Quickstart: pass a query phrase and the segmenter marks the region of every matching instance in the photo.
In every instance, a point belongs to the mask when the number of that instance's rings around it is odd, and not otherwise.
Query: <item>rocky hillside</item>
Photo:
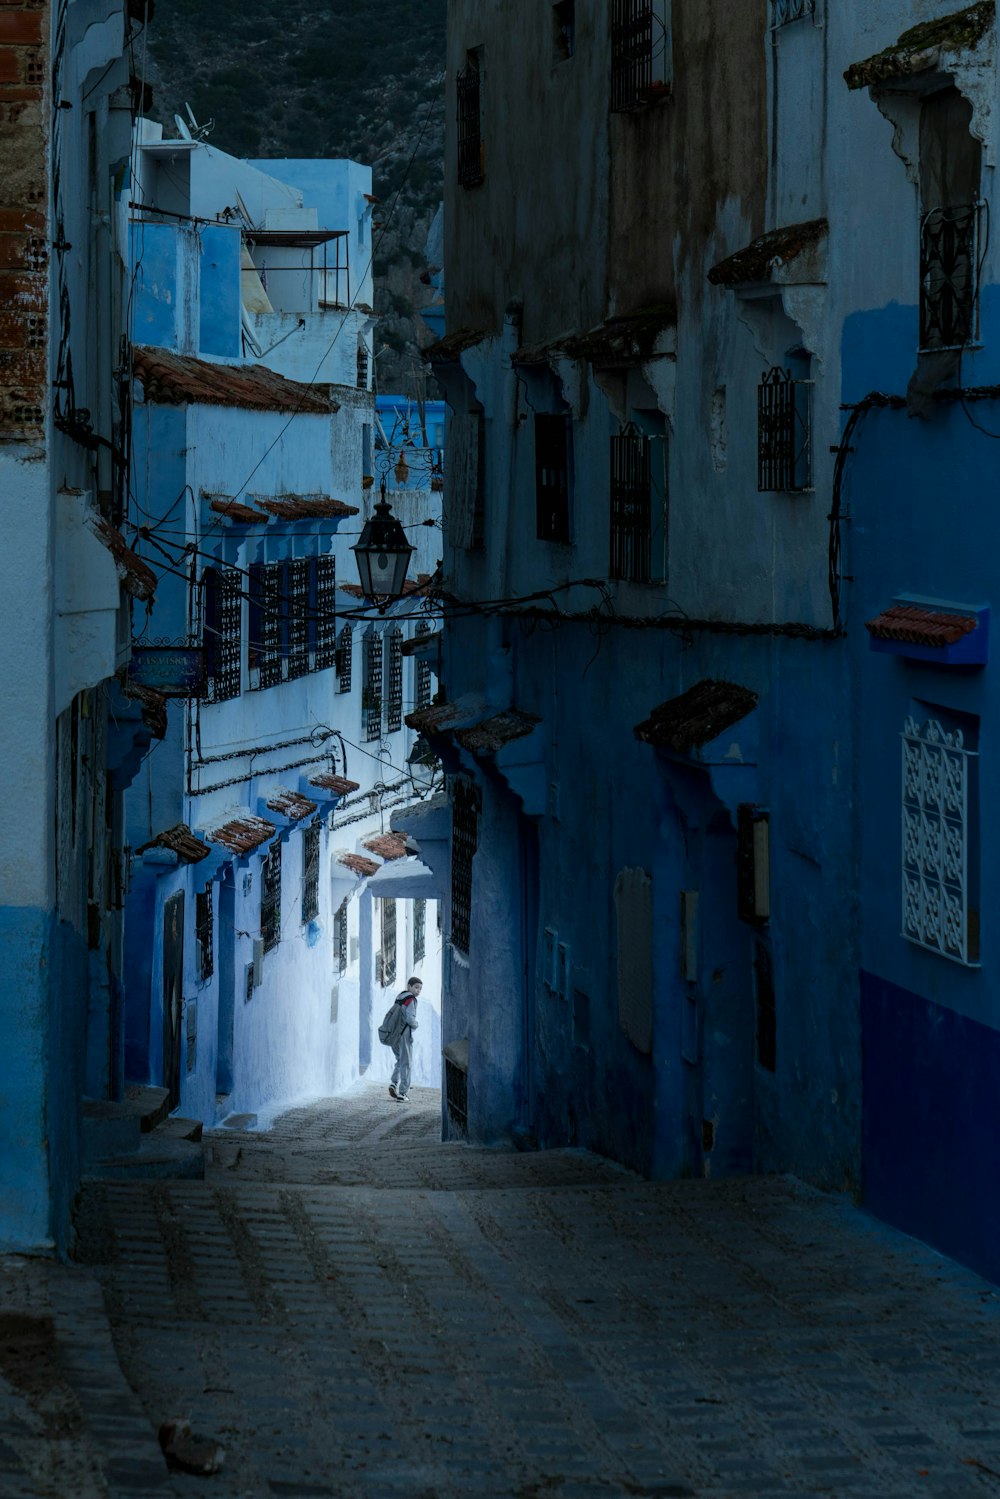
[[[430,337],[413,312],[431,298],[424,282],[427,232],[442,195],[443,113],[446,0],[281,0],[171,0],[158,6],[149,34],[148,76],[154,87],[155,114],[173,133],[172,119],[188,102],[201,126],[213,121],[210,143],[239,156],[346,156],[372,164],[384,231],[375,258],[376,308],[384,317],[377,334],[379,389],[417,395],[423,391],[418,342]]]

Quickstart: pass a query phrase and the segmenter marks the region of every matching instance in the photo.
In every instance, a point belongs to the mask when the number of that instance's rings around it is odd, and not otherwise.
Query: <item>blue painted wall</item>
[[[240,260],[241,235],[237,227],[205,225],[199,231],[201,245],[199,299],[199,352],[207,355],[235,359],[239,358],[241,350],[241,310],[242,304]]]

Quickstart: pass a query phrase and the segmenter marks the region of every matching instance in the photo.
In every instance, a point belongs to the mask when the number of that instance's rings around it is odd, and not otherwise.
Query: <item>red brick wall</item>
[[[44,433],[44,419],[49,400],[47,384],[48,312],[47,284],[48,252],[47,76],[49,65],[49,0],[0,0],[0,443],[40,440]]]

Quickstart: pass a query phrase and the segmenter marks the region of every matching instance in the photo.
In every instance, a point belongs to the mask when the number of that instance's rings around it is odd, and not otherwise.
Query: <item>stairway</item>
[[[138,1084],[127,1084],[124,1099],[118,1102],[85,1099],[83,1105],[83,1178],[113,1180],[202,1179],[204,1175],[204,1158],[201,1122],[168,1114],[169,1094],[167,1089]]]

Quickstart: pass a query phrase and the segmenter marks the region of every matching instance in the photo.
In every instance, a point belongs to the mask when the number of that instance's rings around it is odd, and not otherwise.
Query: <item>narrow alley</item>
[[[69,1448],[90,1444],[93,1487],[30,1474],[32,1445],[11,1404],[0,1404],[0,1494],[284,1496],[381,1495],[671,1495],[715,1499],[744,1494],[931,1496],[1000,1492],[1000,1398],[996,1395],[998,1294],[983,1280],[863,1215],[847,1202],[782,1178],[653,1183],[578,1150],[523,1153],[438,1143],[439,1095],[418,1089],[404,1108],[372,1086],[284,1114],[269,1133],[207,1133],[205,1182],[89,1183],[78,1210],[78,1265],[49,1267],[57,1348],[64,1323],[76,1345],[59,1351],[83,1419],[65,1422]],[[209,1478],[166,1469],[154,1435],[163,1421],[183,1420],[226,1450],[221,1471]],[[126,1384],[101,1373],[97,1276]]]

